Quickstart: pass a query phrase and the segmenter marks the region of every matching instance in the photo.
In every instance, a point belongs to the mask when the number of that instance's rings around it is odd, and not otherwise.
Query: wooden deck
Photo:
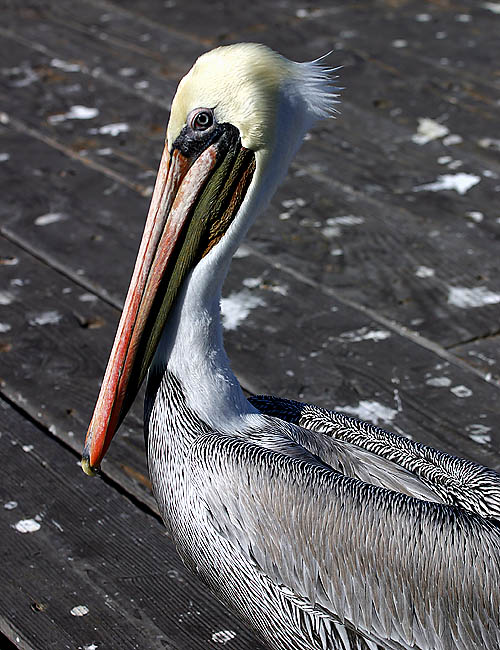
[[[0,25],[0,411],[2,474],[0,485],[0,635],[1,648],[116,650],[190,650],[225,647],[235,650],[262,648],[184,569],[163,529],[150,494],[142,440],[142,402],[138,400],[103,463],[103,480],[88,480],[78,467],[79,456],[133,264],[162,147],[169,106],[177,82],[200,53],[218,44],[246,40],[260,41],[297,60],[313,59],[332,48],[331,65],[342,65],[343,102],[339,119],[320,123],[310,135],[270,208],[258,221],[234,262],[224,291],[230,305],[248,305],[248,314],[226,333],[226,348],[244,388],[253,392],[268,392],[340,409],[500,470],[500,351],[500,119],[500,3],[471,0],[419,0],[232,2],[141,0],[32,1],[3,3]]]

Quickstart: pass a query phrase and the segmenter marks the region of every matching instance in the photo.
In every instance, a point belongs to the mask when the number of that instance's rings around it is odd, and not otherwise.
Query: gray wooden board
[[[18,7],[5,16],[5,25],[15,34],[47,46],[47,50],[56,50],[68,62],[79,64],[97,76],[104,71],[109,79],[115,75],[130,87],[143,91],[144,97],[153,97],[165,105],[169,104],[170,97],[157,94],[157,81],[165,85],[165,80],[176,80],[186,72],[186,62],[194,59],[207,49],[200,39],[190,39],[165,25],[152,22],[146,26],[135,16],[124,14],[119,7],[106,11],[90,2],[80,3],[76,6],[64,3],[31,2],[29,10]],[[148,84],[143,83],[147,76]]]
[[[104,160],[116,172],[128,175],[134,183],[144,187],[152,184],[151,171],[144,161],[158,159],[163,147],[166,118],[166,109],[145,101],[131,100],[131,94],[125,90],[112,86],[105,80],[81,72],[67,72],[49,65],[54,58],[10,39],[3,55],[4,63],[0,76],[0,100],[3,111],[24,119],[27,124],[38,129],[47,136],[53,136],[73,151],[79,152],[100,163]],[[95,117],[79,118],[65,118],[73,105],[98,111]],[[166,83],[166,96],[170,95],[174,87]]]
[[[411,435],[415,438],[496,467],[499,463],[495,445],[500,393],[497,388],[383,327],[361,313],[261,261],[257,256],[236,258],[224,292],[241,322],[226,334],[228,353],[243,384],[254,392],[268,392],[339,408]],[[98,299],[93,301],[85,290],[5,241],[2,256],[18,263],[1,265],[6,302],[1,313],[10,329],[2,335],[3,392],[79,451],[106,361],[118,312]],[[112,447],[102,469],[149,505],[140,419],[140,405],[136,403],[133,418]],[[473,437],[478,429],[489,432],[491,444],[478,444]],[[98,327],[82,327],[80,323],[95,323]],[[434,386],[437,377],[445,386]],[[36,380],[43,373],[43,384]],[[110,247],[110,262],[115,255]],[[255,305],[249,313],[247,305]]]
[[[168,24],[169,12],[160,4],[164,25],[159,22],[147,34],[135,15],[124,14],[119,6],[102,14],[102,7],[82,3],[70,10],[64,6],[44,7],[39,11],[9,13],[7,21],[12,35],[19,35],[34,47],[57,50],[60,55],[96,76],[104,72],[108,83],[114,78],[130,89],[147,80],[144,100],[152,94],[164,105],[168,105],[171,75],[160,64],[168,65],[173,55],[178,63],[174,80],[186,71],[200,50],[200,46],[183,40],[190,47],[178,48],[178,37],[172,34]],[[395,49],[384,35],[383,59],[354,48],[331,56],[342,57],[346,85],[345,99],[347,108],[351,103],[377,113],[386,108],[396,112],[390,119],[406,124],[426,115],[428,109],[436,111],[435,116],[460,133],[466,129],[466,138],[494,135],[498,89],[484,84],[489,77],[485,74],[483,82],[477,75],[469,79],[465,71],[447,70],[446,66],[430,69],[418,62],[418,52]],[[269,36],[270,26],[261,35],[273,39],[269,44],[282,49],[292,57],[301,54],[292,46],[299,40],[299,47],[311,48],[311,56],[320,33],[331,35],[331,21],[312,16],[305,22],[293,18],[294,28]],[[335,30],[346,31],[344,22],[354,10],[360,24],[367,19],[359,7],[349,11],[345,6],[341,12],[335,11]],[[377,12],[370,11],[373,25],[369,30],[371,42],[376,34]],[[353,33],[354,43],[360,38],[368,39],[367,30],[356,29]],[[136,67],[117,67],[128,62],[126,56],[132,56]],[[309,39],[298,39],[297,34],[300,29],[309,33]],[[78,26],[74,39],[67,38],[67,31]],[[119,43],[115,37],[123,31],[128,38]],[[472,29],[468,24],[455,22],[460,30]],[[124,70],[130,76],[127,84],[123,84]],[[67,29],[61,30],[61,21],[69,21]],[[51,77],[64,72],[60,69],[51,71]],[[156,4],[147,3],[154,14]],[[35,65],[35,71],[49,73]],[[412,16],[411,23],[422,29]],[[483,62],[483,72],[487,71],[487,62]],[[468,54],[474,60],[475,49]],[[210,6],[209,13],[218,13]],[[477,35],[478,28],[474,26],[473,33]],[[138,79],[143,73],[148,79]],[[26,72],[20,69],[19,76]],[[374,104],[380,108],[374,111]]]
[[[468,43],[468,38],[482,36],[490,48],[477,54],[478,64],[496,64],[491,48],[496,45],[490,23],[495,17],[492,11],[485,10],[484,3],[478,3],[473,0],[438,2],[434,1],[423,3],[419,0],[390,0],[375,2],[351,2],[344,0],[333,4],[325,0],[320,0],[309,7],[299,0],[288,0],[280,4],[280,11],[273,10],[273,4],[268,0],[255,1],[243,11],[239,3],[200,5],[193,3],[175,4],[151,3],[146,0],[122,0],[119,4],[104,0],[93,0],[93,4],[109,14],[128,10],[129,14],[145,22],[162,23],[199,39],[211,39],[213,44],[238,35],[244,30],[253,30],[257,39],[261,33],[273,29],[280,28],[284,30],[300,26],[308,37],[318,26],[337,37],[348,21],[359,28],[355,34],[342,34],[341,39],[351,39],[355,37],[371,37],[370,42],[382,46],[391,46],[391,30],[395,38],[407,38],[409,47],[426,54],[431,42],[440,56],[439,46],[446,48],[446,38],[450,38],[449,47],[456,48],[457,59],[466,47],[475,47]],[[435,38],[435,32],[446,29],[445,38]],[[470,21],[458,17],[464,14],[470,15]],[[429,16],[421,21],[418,17],[425,12]]]
[[[222,606],[208,595],[204,586],[197,581],[183,565],[158,520],[138,509],[130,500],[102,481],[86,477],[78,466],[76,456],[36,428],[4,402],[0,401],[0,442],[2,458],[2,481],[0,487],[0,545],[1,551],[0,630],[14,640],[19,648],[33,650],[91,649],[110,650],[139,648],[181,650],[220,648],[220,640],[229,637],[228,648],[247,650],[261,647]],[[23,521],[29,521],[24,527],[40,527],[32,532],[19,532]],[[85,606],[89,613],[78,616],[77,606]]]
[[[462,345],[453,348],[453,353],[477,368],[487,375],[490,374],[493,379],[500,383],[500,336],[493,336],[482,339],[474,340]]]
[[[445,170],[436,161],[451,149],[436,141],[421,148],[410,141],[417,122],[410,129],[396,122],[380,118],[375,110],[368,114],[350,106],[335,124],[321,126],[306,145],[295,166],[295,178],[286,183],[273,205],[293,197],[302,175],[304,188],[315,182],[319,203],[312,201],[307,209],[293,209],[291,219],[281,223],[274,212],[254,228],[253,236],[278,259],[286,261],[299,257],[313,278],[342,290],[346,296],[376,309],[446,345],[493,333],[491,324],[498,320],[499,302],[475,309],[472,315],[448,302],[450,287],[485,290],[497,295],[498,260],[495,244],[499,230],[498,217],[492,209],[498,179],[483,176],[480,184],[464,197],[453,192],[433,193],[411,191],[414,186],[436,178]],[[125,102],[119,102],[113,90],[113,101],[124,107],[121,118],[133,125],[132,132],[119,138],[124,146],[116,156],[106,157],[105,163],[145,187],[153,182],[147,167],[154,167],[161,148],[161,119],[155,113],[154,132],[148,139],[148,128],[134,123],[135,108],[128,116]],[[53,125],[46,130],[74,148],[88,147],[87,153],[109,149],[110,136],[88,135],[89,125],[82,120]],[[345,215],[346,208],[366,219],[364,228],[343,229],[346,243],[330,242],[325,234],[318,236],[310,224]],[[464,147],[467,170],[480,176],[485,170],[494,174],[498,166],[483,158],[484,150]],[[106,83],[96,84],[95,105],[108,107]],[[414,274],[422,266],[435,274],[423,280]],[[484,220],[478,223],[466,215],[482,209]],[[463,240],[467,241],[467,265],[462,263]],[[29,83],[20,90],[37,95]],[[366,135],[356,135],[363,123]],[[348,190],[353,183],[358,185],[356,193]],[[332,165],[336,183],[330,182]],[[426,284],[426,292],[420,293],[421,284]],[[373,140],[374,133],[385,145]],[[140,163],[136,155],[143,157],[142,169]],[[114,112],[108,119],[119,119]],[[331,233],[336,229],[318,229]],[[485,121],[476,117],[475,124]]]
[[[132,271],[134,259],[147,212],[149,200],[137,193],[27,135],[5,128],[0,133],[1,150],[10,154],[9,160],[2,164],[0,217],[3,231],[17,236],[41,255],[62,265],[83,281],[99,288],[110,300],[119,305],[124,297]],[[122,250],[121,264],[110,263],[109,251],[113,242]],[[108,280],[102,282],[105,273]]]
[[[114,19],[127,17],[141,25],[137,32],[144,29],[141,19],[154,19],[155,30],[176,28],[193,32],[202,40],[211,39],[210,46],[237,40],[255,40],[281,47],[286,55],[296,59],[310,58],[333,49],[344,65],[361,64],[360,74],[351,79],[345,95],[363,104],[375,102],[379,108],[398,108],[403,111],[419,107],[420,84],[425,80],[428,92],[434,91],[449,100],[447,108],[452,109],[453,98],[460,87],[467,95],[466,110],[489,108],[494,115],[494,93],[500,86],[489,72],[497,63],[498,43],[494,26],[495,15],[478,7],[474,2],[429,5],[422,21],[423,6],[421,2],[403,3],[395,9],[394,3],[338,3],[320,2],[310,9],[299,2],[283,2],[279,11],[273,11],[269,2],[257,2],[242,7],[239,3],[201,6],[190,3],[168,7],[150,2],[116,3],[96,1],[94,5],[104,11],[111,28]],[[387,82],[392,77],[391,98],[384,98]],[[151,49],[155,48],[155,33],[148,42]],[[479,119],[472,127],[472,131],[482,125]],[[393,102],[396,93],[404,102]],[[124,4],[128,6],[129,12],[124,11]]]
[[[70,275],[78,281],[90,280],[90,288],[97,287],[98,293],[113,296],[118,304],[122,301],[131,271],[143,218],[137,215],[146,211],[146,201],[120,185],[112,195],[100,194],[99,187],[106,187],[108,181],[93,171],[67,160],[60,154],[25,136],[15,136],[18,145],[11,150],[23,150],[36,168],[40,160],[44,160],[44,171],[40,177],[30,173],[34,180],[24,191],[25,204],[40,206],[29,217],[21,219],[22,227],[16,230],[31,246],[44,253],[49,263],[71,271]],[[94,349],[100,360],[91,370],[83,391],[77,385],[72,389],[79,403],[66,406],[70,413],[81,413],[78,422],[81,432],[85,429],[111,341],[118,313],[97,301],[91,301],[92,296],[77,287],[65,293],[72,283],[46,270],[47,277],[40,283],[41,272],[28,264],[26,272],[15,266],[5,266],[4,270],[14,284],[7,288],[20,298],[18,322],[7,337],[11,337],[27,321],[24,303],[33,300],[30,287],[37,286],[41,294],[38,304],[41,310],[46,301],[45,292],[58,297],[51,310],[59,313],[69,312],[68,321],[73,325],[65,336],[75,343],[75,351],[82,349],[78,339],[88,340],[83,350]],[[281,388],[280,382],[293,367],[282,367],[278,373],[273,361],[276,355],[271,347],[283,341],[285,333],[290,330],[289,339],[300,338],[296,356],[308,357],[319,344],[307,321],[307,314],[315,315],[324,298],[318,290],[306,289],[310,297],[306,302],[301,284],[281,272],[282,283],[296,287],[283,302],[284,318],[272,336],[274,324],[268,323],[265,327],[272,330],[266,336],[269,352],[263,352],[252,373],[243,370],[249,361],[244,354],[238,369],[250,388],[260,391],[277,391],[283,395],[287,394],[286,388],[293,387],[290,397],[300,397],[300,387],[290,382]],[[229,278],[226,293],[238,288],[245,279],[276,274],[272,268],[263,266],[255,257],[235,261],[235,268],[241,268],[239,279],[233,272]],[[354,393],[344,395],[344,403],[332,403],[338,396],[328,391],[322,396],[323,387],[332,386],[331,379],[321,375],[315,362],[313,374],[319,375],[319,386],[309,390],[304,396],[311,401],[320,399],[325,406],[350,405],[361,395],[356,379]],[[34,222],[49,209],[43,202],[55,198],[45,196],[46,188],[59,188],[56,196],[63,192],[63,211],[69,218],[39,226]],[[349,355],[349,337],[342,337],[343,333],[366,327],[366,317],[351,310],[351,323],[332,329],[331,336],[343,340]],[[297,308],[305,314],[297,333],[291,334],[294,321],[285,312]],[[430,373],[433,363],[417,345],[411,344],[415,360],[423,355],[421,363]],[[74,431],[75,423],[62,411],[56,419],[63,431]],[[80,187],[93,187],[92,197],[81,199]],[[20,394],[27,388],[22,374],[18,379]],[[373,346],[375,357],[381,345],[365,341],[363,347]],[[259,372],[259,365],[267,359],[272,361],[266,365],[266,372]],[[421,376],[412,383],[424,385],[426,378]],[[67,373],[65,382],[71,382],[74,373]],[[389,370],[384,380],[391,382],[392,376]],[[137,409],[135,422],[140,422],[140,409]],[[90,212],[86,201],[95,201]],[[28,333],[36,339],[36,333],[28,327]],[[236,337],[233,343],[237,351],[240,345]],[[413,425],[403,427],[409,432],[415,429]],[[9,220],[5,229],[9,233],[12,225]],[[426,403],[429,395],[423,394],[422,404]],[[431,390],[439,401],[443,396]],[[71,358],[72,354],[65,351],[62,356]],[[56,291],[51,288],[55,283],[61,287]],[[22,364],[14,363],[14,369],[22,368]],[[430,431],[437,425],[434,423],[426,428]],[[13,209],[9,205],[7,214],[12,215]],[[70,308],[61,303],[72,301]],[[457,380],[449,386],[462,385]],[[439,446],[439,439],[434,439],[432,443]],[[140,438],[136,447],[143,448]],[[120,461],[125,465],[126,453]],[[336,324],[325,321],[330,328]],[[376,372],[381,372],[377,361]],[[365,389],[364,397],[371,392]],[[39,367],[35,362],[33,372]],[[32,412],[40,408],[34,405]],[[34,277],[25,277],[28,272]],[[466,425],[478,424],[472,421]]]

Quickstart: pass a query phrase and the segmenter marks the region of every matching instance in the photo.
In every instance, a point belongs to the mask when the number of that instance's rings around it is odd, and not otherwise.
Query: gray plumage
[[[229,434],[212,430],[186,404],[181,383],[167,371],[161,380],[150,383],[146,406],[148,459],[155,492],[161,512],[184,560],[224,603],[236,611],[275,650],[493,650],[500,647],[500,531],[497,519],[500,500],[500,476],[482,466],[456,458],[340,414],[291,401],[260,397],[250,400],[262,413],[255,426]]]

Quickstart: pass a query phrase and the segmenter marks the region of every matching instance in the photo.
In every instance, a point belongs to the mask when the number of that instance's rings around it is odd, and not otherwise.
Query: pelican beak
[[[170,311],[184,279],[197,262],[215,246],[230,225],[244,198],[255,168],[254,152],[242,147],[237,129],[224,123],[204,146],[189,147],[176,140],[170,153],[165,146],[135,267],[100,392],[86,437],[81,466],[86,474],[92,475],[96,473],[114,434],[131,406],[151,363]]]

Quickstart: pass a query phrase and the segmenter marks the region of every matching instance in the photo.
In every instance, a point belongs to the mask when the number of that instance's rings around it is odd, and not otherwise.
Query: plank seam
[[[202,45],[206,47],[211,47],[219,43],[216,39],[200,38],[191,33],[169,27],[152,20],[143,15],[124,8],[108,0],[87,0],[88,3],[107,11],[113,11],[133,19],[135,22],[140,23],[148,27],[156,29],[161,28],[166,32],[175,36],[184,38],[198,45]]]
[[[108,74],[101,69],[99,71],[93,70],[86,65],[80,65],[80,72],[85,75],[94,78],[101,79],[113,87],[118,88],[124,92],[131,94],[149,103],[168,111],[170,107],[170,102],[163,103],[152,95],[134,87],[133,84],[128,84],[121,82],[111,75]],[[0,35],[15,41],[22,45],[49,57],[54,58],[60,58],[59,54],[43,45],[26,39],[11,31],[0,26]]]
[[[440,345],[371,309],[357,302],[342,296],[334,289],[318,283],[299,272],[284,264],[270,260],[269,256],[265,255],[249,245],[251,252],[268,263],[276,269],[280,269],[302,282],[320,290],[326,295],[333,297],[341,303],[363,313],[403,337],[434,353],[441,358],[467,371],[471,372],[496,388],[500,390],[500,382],[481,370],[469,364]],[[0,113],[0,123],[9,124],[18,131],[31,136],[60,151],[71,158],[100,172],[144,196],[149,195],[151,190],[144,193],[147,188],[131,182],[123,176],[98,163],[77,154],[64,145],[5,113]],[[53,260],[49,261],[20,238],[12,234],[3,226],[0,231],[11,241],[18,245],[38,259],[51,266],[76,283],[102,298],[105,302],[121,310],[124,304],[109,296],[104,290],[96,288],[91,282],[85,281],[81,278]],[[354,196],[361,195],[355,189],[343,183],[333,181],[320,173],[314,176],[329,183],[333,183],[344,191]],[[380,205],[375,199],[362,195],[364,199],[375,205]],[[403,208],[398,208],[409,215],[413,214]],[[297,169],[297,163],[290,167]]]
[[[500,390],[500,381],[491,377],[490,373],[486,373],[471,365],[454,354],[450,353],[447,349],[414,331],[386,317],[372,309],[345,297],[339,294],[336,290],[316,282],[292,268],[279,262],[274,262],[266,255],[258,251],[252,245],[247,245],[252,254],[268,263],[273,267],[290,275],[299,281],[319,290],[326,295],[332,297],[339,302],[368,316],[376,322],[391,330],[395,333],[432,352],[441,358],[466,371],[471,372],[487,383]]]
[[[102,287],[98,287],[91,282],[78,275],[55,259],[51,256],[43,254],[37,249],[4,226],[0,228],[0,234],[13,245],[18,247],[46,266],[53,270],[90,293],[98,297],[98,299],[120,312],[122,311],[124,302],[119,299],[112,296]],[[244,391],[249,395],[254,395],[259,392],[252,382],[238,374],[238,379]]]
[[[459,348],[463,346],[471,344],[476,342],[487,341],[495,338],[500,335],[500,327],[499,329],[484,335],[475,336],[463,341],[456,343],[450,345],[446,347],[447,350],[451,350]]]
[[[133,190],[146,198],[150,196],[152,192],[151,188],[131,181],[121,174],[90,158],[82,156],[65,145],[51,137],[37,130],[5,112],[0,112],[0,124],[9,125],[19,132],[30,136],[50,146],[63,153],[69,157],[94,170],[99,172],[115,181],[120,183]]]
[[[109,294],[104,288],[96,287],[92,282],[77,274],[67,267],[59,262],[51,256],[42,253],[28,242],[11,231],[5,226],[0,226],[0,234],[7,240],[27,253],[45,265],[54,270],[64,277],[70,280],[87,291],[97,296],[105,303],[121,312],[123,308],[123,302]]]
[[[10,397],[0,388],[0,400],[4,402],[11,408],[41,432],[60,445],[74,457],[80,461],[81,455],[77,451],[62,438],[51,432],[49,428],[45,426],[34,417],[30,412],[21,406]],[[132,492],[128,492],[123,485],[116,480],[107,472],[101,470],[98,475],[106,484],[128,499],[131,503],[145,514],[154,518],[163,525],[161,516],[143,501],[136,496]]]

